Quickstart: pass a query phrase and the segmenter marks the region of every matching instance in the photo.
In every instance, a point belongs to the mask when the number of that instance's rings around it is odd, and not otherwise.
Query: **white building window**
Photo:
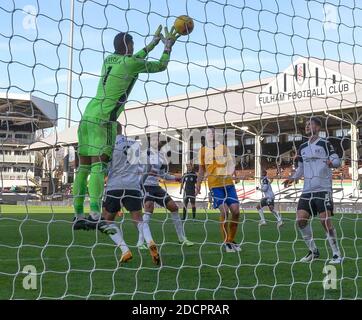
[[[31,135],[30,134],[22,133],[16,133],[15,136],[16,139],[29,139]]]
[[[279,141],[279,136],[272,135],[270,136],[266,136],[264,141],[266,142],[264,143],[278,143]]]
[[[321,131],[320,130],[319,135],[321,138],[326,138],[327,136],[326,132],[325,131]]]
[[[335,136],[338,137],[342,137],[349,136],[350,134],[350,130],[348,129],[337,129],[335,132]]]
[[[228,140],[227,142],[227,146],[232,147],[238,146],[239,145],[239,141],[237,140]]]
[[[303,138],[302,135],[298,134],[288,134],[287,139],[288,142],[298,141],[302,141]]]
[[[27,168],[25,167],[14,167],[14,170],[12,171],[17,172],[23,172],[23,173],[27,172]]]
[[[245,138],[244,140],[244,144],[247,145],[254,145],[255,143],[255,138],[253,137],[249,138]]]
[[[12,154],[11,150],[1,150],[0,148],[0,155],[11,155]]]
[[[0,139],[10,139],[12,137],[11,133],[5,132],[0,132]]]
[[[15,156],[16,155],[19,155],[23,156],[27,155],[27,152],[25,151],[21,151],[18,150],[14,151]]]

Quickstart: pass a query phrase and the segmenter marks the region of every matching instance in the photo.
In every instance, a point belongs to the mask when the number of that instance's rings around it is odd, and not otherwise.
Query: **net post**
[[[359,194],[358,171],[358,151],[357,147],[358,137],[358,129],[356,125],[356,124],[351,123],[351,161],[352,181],[352,196],[358,198]]]
[[[188,141],[184,141],[183,139],[182,144],[182,175],[184,175],[186,173],[187,169],[188,158],[189,150]]]
[[[72,93],[72,87],[73,53],[74,27],[74,0],[70,0],[70,22],[69,39],[68,62],[67,90],[67,97],[66,120],[66,128],[70,128],[71,122],[71,115]],[[64,150],[64,169],[62,179],[64,184],[68,184],[69,174],[69,146],[66,146]]]
[[[261,137],[260,133],[257,133],[255,136],[255,188],[260,185],[261,169]]]

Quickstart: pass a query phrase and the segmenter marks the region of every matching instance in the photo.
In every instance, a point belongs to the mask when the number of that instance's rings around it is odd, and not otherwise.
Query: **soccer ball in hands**
[[[177,18],[174,23],[175,30],[180,34],[182,35],[186,35],[190,34],[193,30],[194,26],[194,24],[193,20],[189,16],[183,15]]]

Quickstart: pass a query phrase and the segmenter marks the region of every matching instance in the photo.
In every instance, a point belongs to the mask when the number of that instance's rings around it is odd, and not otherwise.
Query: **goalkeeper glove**
[[[182,35],[176,33],[178,32],[176,31],[174,25],[169,32],[167,27],[164,28],[165,33],[165,37],[161,34],[160,34],[162,42],[163,42],[165,46],[164,51],[169,52],[170,52],[177,39]]]
[[[160,24],[156,31],[154,35],[152,40],[146,47],[147,52],[149,52],[160,42],[162,34],[161,35],[162,27]]]

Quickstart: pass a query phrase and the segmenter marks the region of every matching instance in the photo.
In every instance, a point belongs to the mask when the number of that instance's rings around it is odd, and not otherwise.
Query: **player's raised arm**
[[[287,179],[283,182],[284,186],[285,187],[286,187],[290,186],[293,182],[298,180],[304,175],[304,171],[303,164],[302,162],[298,162],[298,167],[294,174]]]
[[[266,192],[268,190],[269,184],[268,180],[267,179],[263,179],[262,182],[260,189],[262,192]]]
[[[134,57],[144,59],[147,55],[150,52],[157,46],[161,39],[161,35],[162,27],[160,24],[159,26],[155,33],[154,34],[152,41],[144,48],[136,53],[135,55],[134,53]]]
[[[304,174],[304,170],[303,159],[301,153],[301,148],[299,148],[297,157],[298,165],[297,169],[293,175],[292,175],[287,179],[283,182],[284,186],[284,187],[288,187],[290,185],[295,181],[300,179]]]
[[[170,181],[179,181],[179,178],[175,176],[168,173],[165,173],[160,176],[160,177],[165,180]]]
[[[179,182],[180,180],[180,178],[175,176],[168,173],[168,165],[162,165],[159,173],[159,177],[163,179],[163,180],[170,181],[175,181]]]
[[[335,151],[332,145],[328,142],[327,143],[327,147],[329,156],[326,162],[327,165],[331,168],[337,168],[341,166],[341,160],[338,155]]]
[[[170,59],[170,54],[173,46],[180,35],[175,31],[174,26],[169,33],[167,27],[165,27],[165,36],[160,32],[160,37],[164,45],[164,50],[159,60],[157,61],[147,61],[143,59],[138,58],[135,56],[133,56],[133,66],[132,71],[136,73],[136,74],[141,73],[155,73],[163,71],[167,68],[168,63]]]

